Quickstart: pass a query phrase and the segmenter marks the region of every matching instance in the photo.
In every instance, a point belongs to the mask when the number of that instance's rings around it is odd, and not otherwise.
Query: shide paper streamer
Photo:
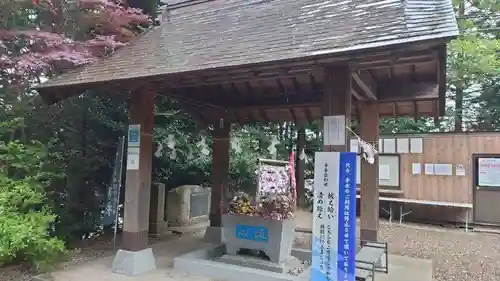
[[[346,127],[357,139],[361,150],[361,154],[362,158],[370,164],[374,164],[375,162],[375,157],[378,153],[374,145],[370,144],[362,139],[354,132],[348,127],[346,125]]]

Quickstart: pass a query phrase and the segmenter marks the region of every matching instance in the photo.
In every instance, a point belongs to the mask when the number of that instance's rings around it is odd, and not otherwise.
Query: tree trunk
[[[455,126],[454,131],[457,132],[461,132],[463,129],[463,100],[464,90],[461,85],[459,81],[456,86],[455,95]],[[463,18],[465,13],[465,1],[462,1],[459,5],[458,12],[458,16],[459,18]],[[457,56],[462,56],[462,54],[458,52]]]

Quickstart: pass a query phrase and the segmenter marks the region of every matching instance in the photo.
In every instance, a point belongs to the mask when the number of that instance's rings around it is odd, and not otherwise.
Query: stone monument
[[[159,183],[154,183],[151,188],[150,206],[149,225],[149,233],[154,236],[158,236],[166,233],[168,224],[165,215],[165,205],[166,191],[165,184]]]
[[[209,219],[211,188],[194,185],[184,185],[171,190],[168,192],[167,201],[167,219],[170,226],[176,227],[189,226],[210,221]]]

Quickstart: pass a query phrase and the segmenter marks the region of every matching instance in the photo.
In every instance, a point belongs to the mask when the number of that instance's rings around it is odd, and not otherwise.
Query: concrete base
[[[218,261],[224,263],[240,266],[248,267],[272,272],[283,273],[285,270],[285,263],[276,263],[268,261],[253,257],[237,255],[224,255],[215,261]]]
[[[219,280],[238,281],[303,281],[309,280],[309,275],[307,270],[297,276],[292,275],[285,273],[274,272],[262,269],[247,267],[250,265],[242,266],[217,261],[226,254],[226,249],[225,245],[212,246],[185,254],[174,259],[174,269],[186,272],[190,274],[206,277]],[[308,258],[312,257],[311,251],[293,249],[291,254],[300,260],[302,256]]]
[[[168,233],[168,222],[164,221],[160,222],[150,222],[149,227],[149,235],[154,237],[161,236],[167,233]]]
[[[209,222],[202,222],[204,223],[192,224],[194,225],[180,226],[169,226],[167,230],[173,233],[182,235],[185,234],[198,233],[205,230],[209,227]]]
[[[141,275],[152,270],[156,269],[156,264],[154,256],[151,248],[150,248],[135,252],[123,250],[118,250],[114,258],[112,265],[112,272],[115,273],[128,276],[136,276]]]
[[[204,235],[204,240],[211,243],[215,244],[219,244],[223,243],[224,239],[223,232],[223,228],[221,227],[208,226]]]

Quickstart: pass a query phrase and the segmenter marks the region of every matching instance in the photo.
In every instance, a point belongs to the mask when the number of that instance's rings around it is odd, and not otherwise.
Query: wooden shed
[[[379,191],[381,197],[397,197],[419,201],[436,202],[461,203],[472,204],[471,221],[475,223],[500,225],[500,210],[498,206],[500,199],[500,132],[469,132],[465,133],[439,133],[382,135],[379,141],[380,158],[379,163]],[[434,221],[456,221],[458,217],[465,217],[465,208],[441,207],[436,204],[428,204],[412,203],[404,207],[412,210],[413,217]],[[351,139],[351,149],[356,151],[356,141]]]

